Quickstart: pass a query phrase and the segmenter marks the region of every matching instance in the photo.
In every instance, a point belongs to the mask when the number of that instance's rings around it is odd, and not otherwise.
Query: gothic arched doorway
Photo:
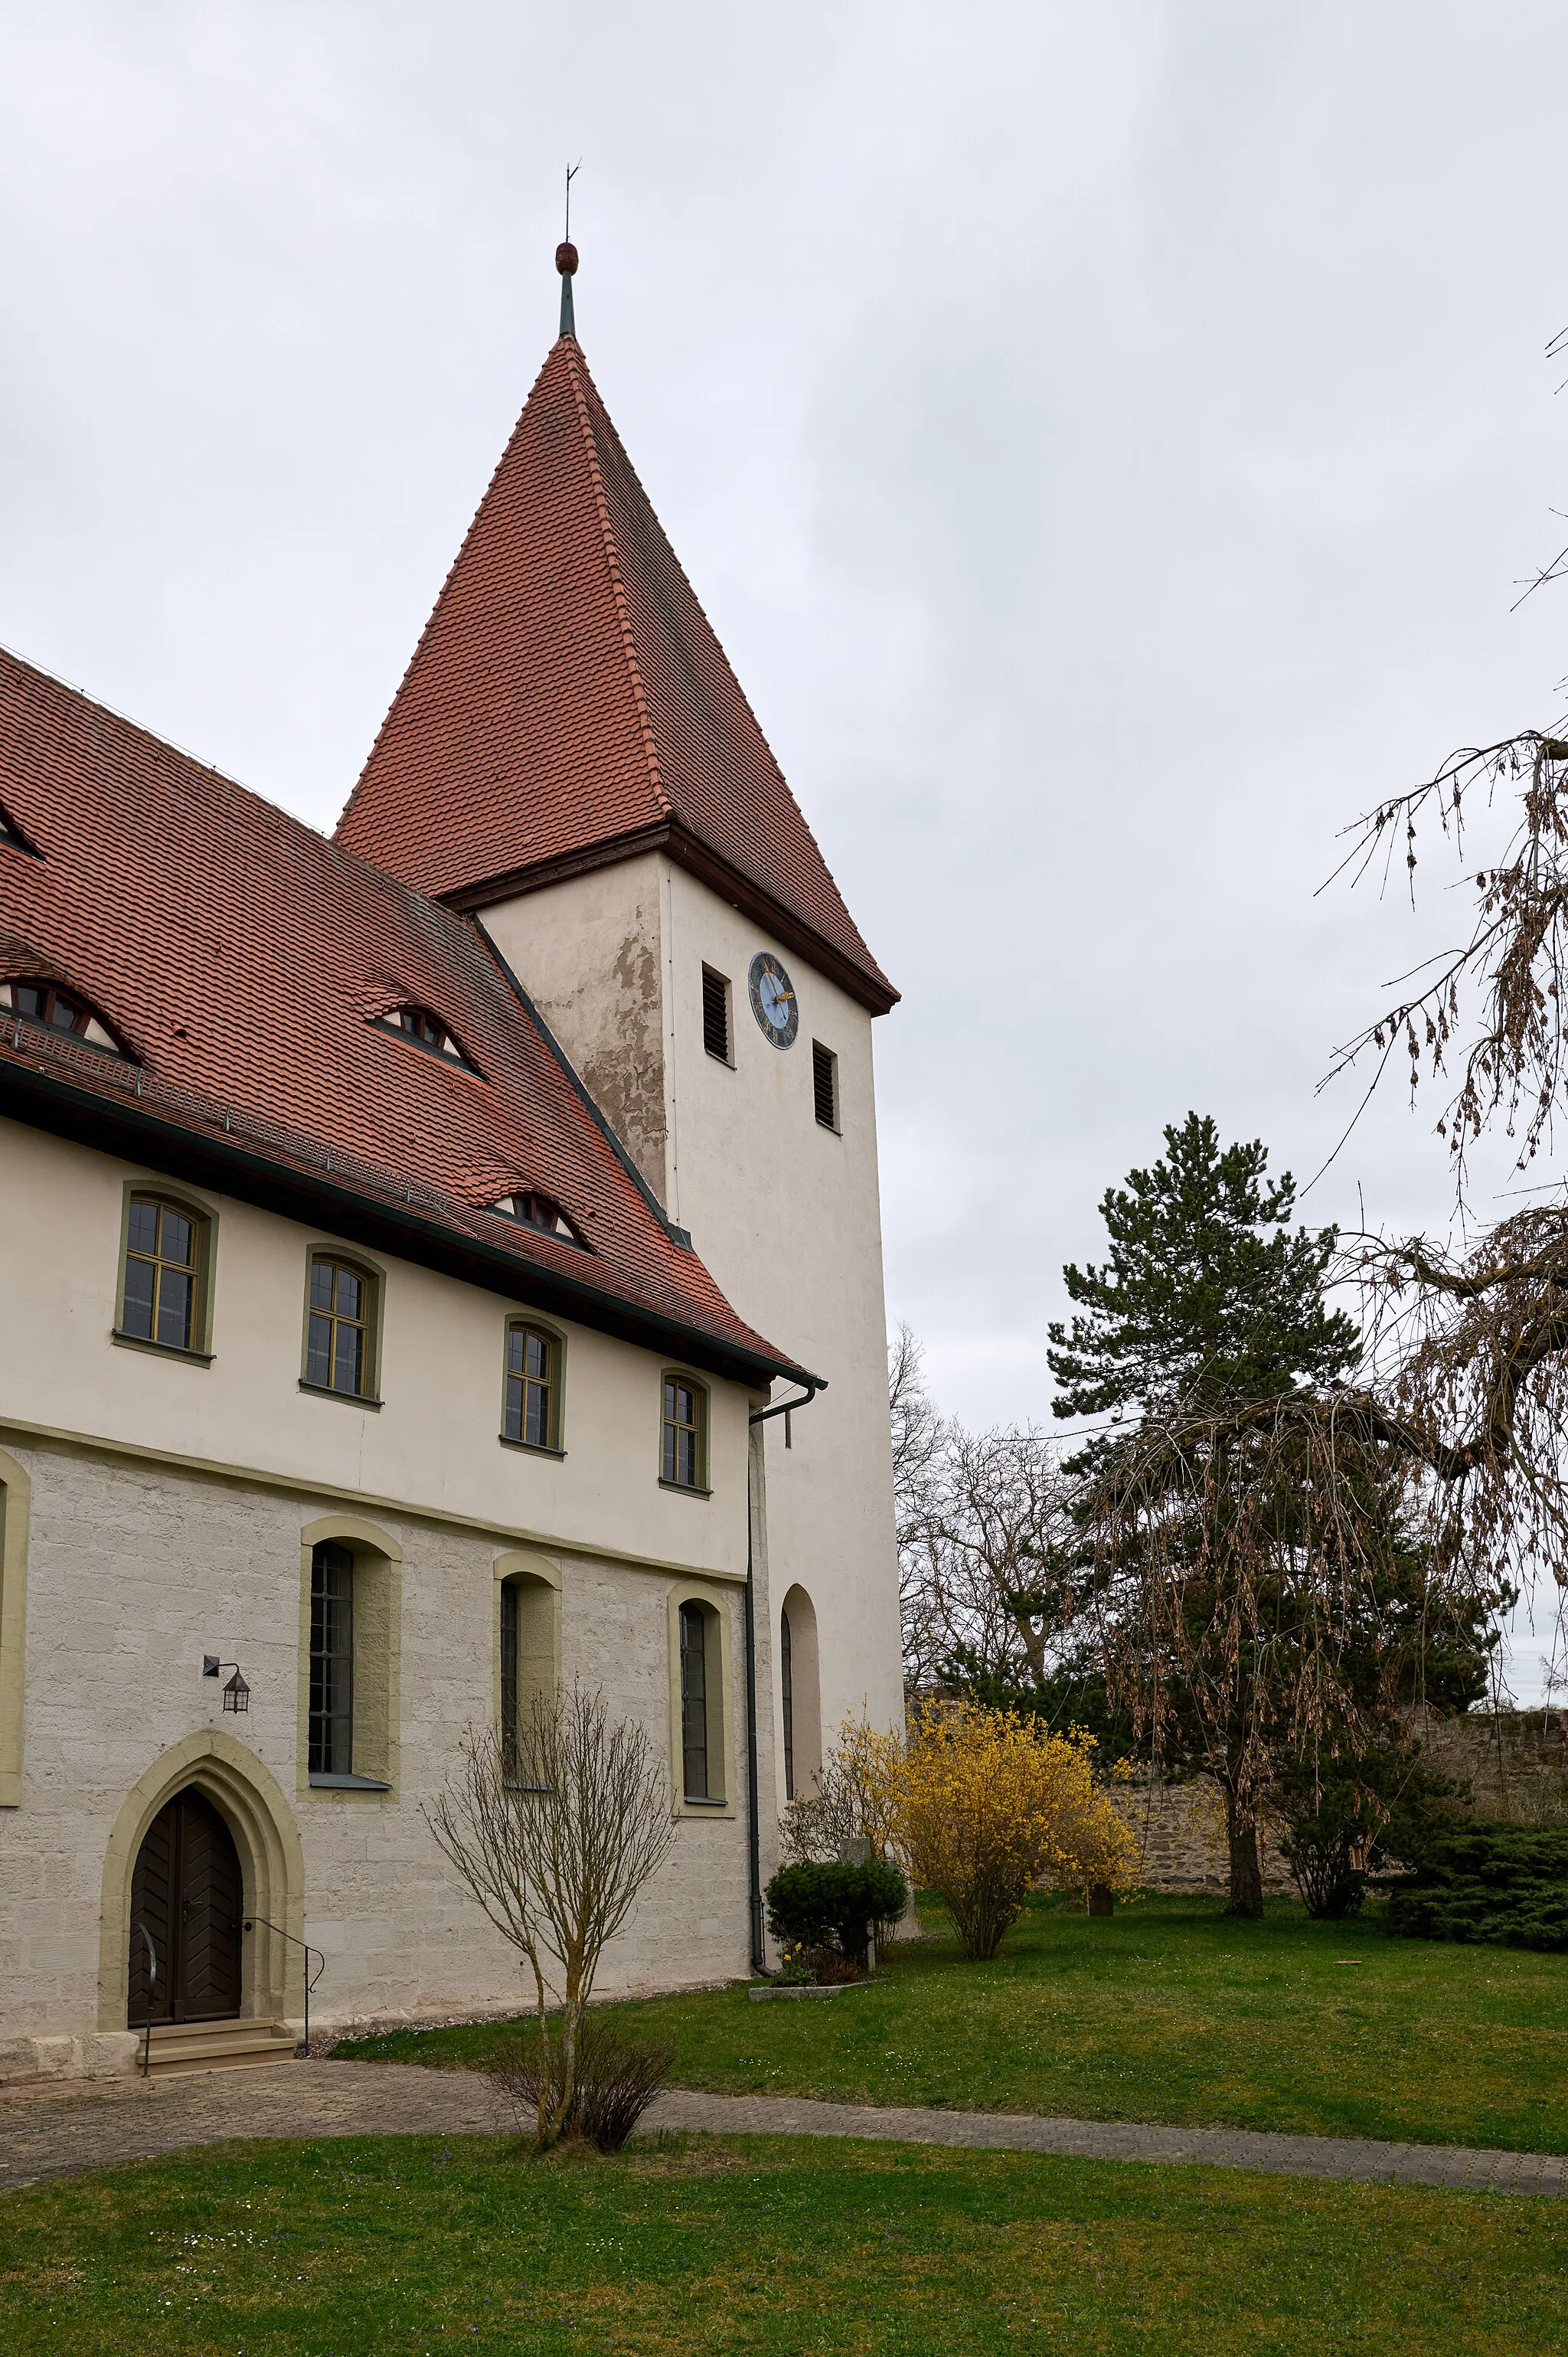
[[[188,1786],[165,1803],[147,1829],[136,1858],[132,1883],[127,2026],[214,2019],[237,2016],[241,2007],[243,1892],[239,1856],[229,1826],[214,1804],[196,1786]]]

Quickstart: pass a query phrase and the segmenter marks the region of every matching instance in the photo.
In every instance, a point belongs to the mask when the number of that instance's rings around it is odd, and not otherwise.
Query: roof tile
[[[605,1298],[780,1369],[790,1363],[736,1315],[694,1253],[677,1243],[476,924],[54,679],[0,650],[0,792],[39,857],[0,842],[0,979],[32,974],[65,984],[93,1004],[137,1062],[147,1109],[195,1131],[225,1128],[262,1142],[281,1168],[348,1168],[376,1200],[406,1200],[451,1232],[587,1286]],[[488,1213],[486,1204],[520,1187],[554,1197],[591,1243],[591,1254]],[[430,1007],[472,1056],[477,1072],[424,1050],[372,1019],[401,1002]],[[129,1084],[119,1060],[82,1051],[64,1067],[71,1085],[113,1101]],[[15,1042],[0,1028],[0,1066],[28,1062],[27,1027]]]
[[[666,828],[673,856],[709,855],[827,952],[831,970],[878,1011],[897,997],[855,928],[820,850],[621,444],[571,335],[553,347],[468,532],[338,829],[338,839],[435,897],[474,899],[489,884],[526,889],[530,873]]]

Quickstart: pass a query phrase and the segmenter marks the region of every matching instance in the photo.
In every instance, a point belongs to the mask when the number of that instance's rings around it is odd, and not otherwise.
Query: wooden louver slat
[[[730,1061],[728,989],[725,978],[705,967],[703,971],[703,1025],[704,1048],[709,1054],[725,1062]]]

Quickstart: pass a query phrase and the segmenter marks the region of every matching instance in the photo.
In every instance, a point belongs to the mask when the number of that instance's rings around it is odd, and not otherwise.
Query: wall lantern
[[[222,1663],[219,1657],[208,1654],[203,1657],[202,1674],[204,1677],[218,1677],[225,1667],[231,1669],[234,1674],[224,1684],[222,1690],[222,1708],[225,1713],[246,1713],[249,1708],[250,1688],[236,1663]]]

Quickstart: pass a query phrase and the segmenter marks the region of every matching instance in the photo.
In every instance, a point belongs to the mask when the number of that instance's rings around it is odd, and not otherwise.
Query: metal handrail
[[[149,1994],[156,1986],[157,1973],[157,1960],[156,1947],[144,1921],[138,1920],[137,1927],[140,1931],[146,1948],[149,1963]],[[153,2024],[150,2003],[148,2018],[145,2027],[142,2061],[142,2074],[145,2079],[150,2075],[150,2041]]]
[[[252,1916],[244,1919],[243,1929],[249,1932],[256,1923],[273,1931],[280,1936],[303,1948],[304,2059],[310,2059],[309,2010],[310,1995],[324,1972],[328,1959],[324,1952],[316,1949],[298,1937],[266,1919]],[[311,1956],[317,1958],[315,1974],[310,1969]]]

